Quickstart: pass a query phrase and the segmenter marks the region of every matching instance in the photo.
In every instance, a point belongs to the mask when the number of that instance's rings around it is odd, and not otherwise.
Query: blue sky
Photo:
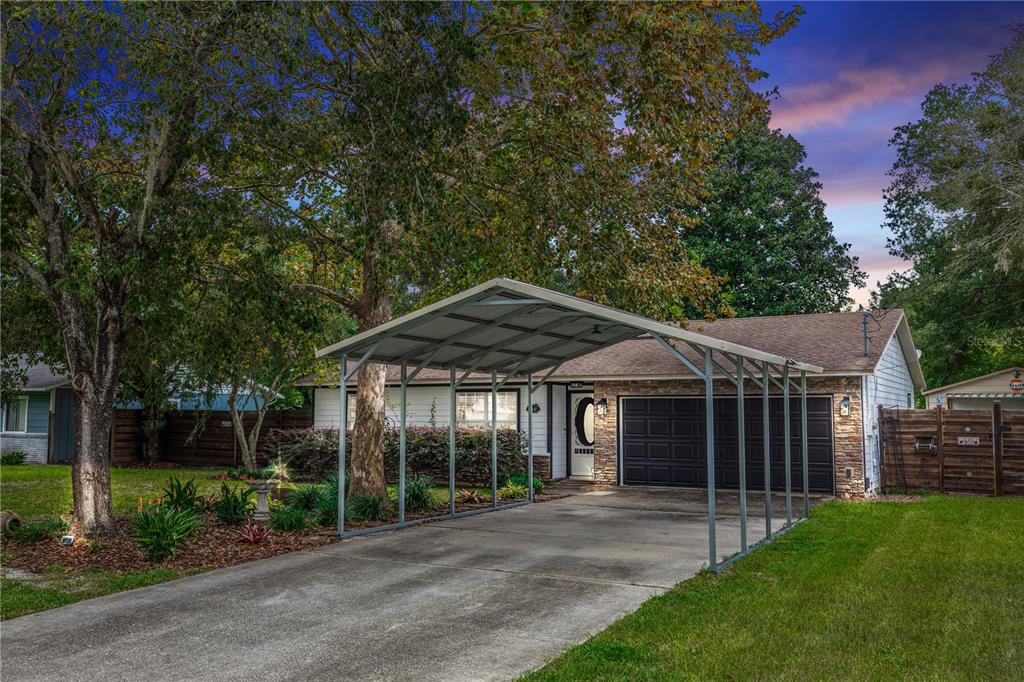
[[[778,87],[780,96],[773,104],[773,125],[796,137],[807,149],[808,163],[820,173],[828,213],[840,241],[849,242],[869,277],[869,288],[851,292],[856,302],[866,303],[869,289],[893,271],[908,266],[886,252],[882,195],[894,154],[888,143],[895,127],[917,119],[924,94],[936,83],[966,82],[1012,39],[1011,25],[1024,23],[1024,2],[983,3],[937,2],[815,2],[801,3],[806,13],[786,36],[765,48],[755,62],[770,75],[759,83],[762,89]],[[764,2],[765,16],[794,7],[793,2]]]

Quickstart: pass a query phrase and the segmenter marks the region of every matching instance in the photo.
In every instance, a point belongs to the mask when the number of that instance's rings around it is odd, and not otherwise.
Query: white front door
[[[571,411],[570,415],[571,425],[571,477],[589,480],[594,480],[594,439],[595,435],[594,418],[594,399],[592,393],[572,393],[571,398]]]

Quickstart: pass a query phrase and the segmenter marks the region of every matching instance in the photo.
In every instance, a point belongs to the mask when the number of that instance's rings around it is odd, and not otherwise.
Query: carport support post
[[[533,402],[534,386],[532,373],[528,373],[528,439],[527,458],[528,498],[530,502],[534,502],[533,473]]]
[[[492,438],[491,479],[492,477],[492,507],[497,507],[497,492],[498,488],[497,477],[497,454],[498,450],[497,433],[496,406],[496,398],[497,394],[496,385],[496,371],[491,371],[491,416]]]
[[[763,411],[763,446],[764,472],[766,540],[771,538],[772,532],[771,481],[770,434],[769,370],[767,361],[762,361],[762,389]]]
[[[347,372],[347,356],[343,354],[340,359],[339,376],[340,407],[339,438],[339,456],[338,471],[339,481],[337,505],[338,509],[337,532],[339,536],[344,536],[345,496],[347,492],[345,482],[346,458],[347,406],[346,376]]]
[[[449,514],[455,515],[455,486],[456,466],[455,462],[456,450],[456,428],[457,424],[456,417],[456,390],[455,377],[456,371],[454,366],[450,368],[450,413],[449,436]]]
[[[713,368],[712,349],[705,346],[705,370],[706,424],[707,475],[708,487],[708,533],[709,567],[717,573],[716,522],[715,460],[714,443],[714,411]]]
[[[747,537],[747,503],[746,480],[745,415],[744,370],[742,357],[737,356],[736,361],[738,428],[739,483],[740,491],[740,531],[741,551],[746,551],[748,546]]]
[[[401,364],[400,407],[399,450],[399,457],[398,522],[402,524],[405,520],[405,492],[406,470],[406,427],[407,405],[407,363],[404,359]]]
[[[786,522],[787,526],[792,524],[792,492],[791,469],[790,414],[790,390],[789,367],[784,365],[782,373],[784,413],[784,450],[785,472],[786,502]]]
[[[801,434],[802,468],[804,510],[803,514],[804,518],[809,518],[809,462],[808,439],[807,394],[806,371],[801,369],[800,373],[801,395]]]

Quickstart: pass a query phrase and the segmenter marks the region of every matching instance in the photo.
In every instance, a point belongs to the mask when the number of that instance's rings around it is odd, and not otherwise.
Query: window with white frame
[[[457,416],[458,424],[467,426],[486,427],[491,426],[491,392],[461,392],[456,395]],[[497,393],[497,426],[502,427],[517,427],[517,391],[503,391]]]
[[[27,432],[28,396],[19,396],[8,403],[4,405],[2,413],[3,417],[3,423],[0,430],[11,432]]]

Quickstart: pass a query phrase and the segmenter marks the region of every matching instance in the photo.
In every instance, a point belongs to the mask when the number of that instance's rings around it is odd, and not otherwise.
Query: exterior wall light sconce
[[[606,398],[603,398],[596,402],[596,406],[597,414],[602,417],[606,415],[608,407],[608,402]]]
[[[540,412],[541,411],[541,407],[537,403],[533,403],[531,407],[532,412],[536,414]]]
[[[840,416],[850,416],[851,412],[851,408],[852,402],[850,396],[844,396],[840,402]]]

